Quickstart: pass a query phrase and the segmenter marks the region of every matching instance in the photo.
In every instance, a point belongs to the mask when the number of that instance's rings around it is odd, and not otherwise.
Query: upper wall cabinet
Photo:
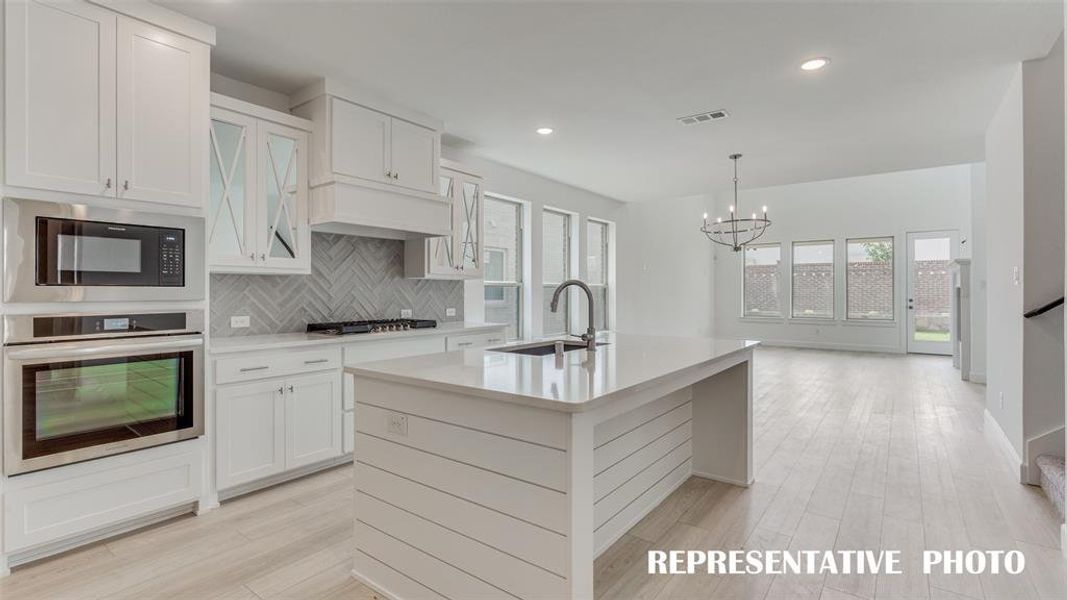
[[[484,252],[481,241],[484,221],[484,208],[482,198],[484,184],[482,179],[469,168],[456,162],[442,159],[439,178],[439,194],[448,199],[452,206],[450,235],[425,239],[407,240],[405,244],[405,275],[410,278],[443,279],[474,279],[483,277],[482,263]]]
[[[210,138],[210,180],[208,218],[209,265],[212,272],[271,273],[310,273],[310,232],[308,220],[307,137],[312,124],[303,119],[213,93]]]
[[[209,106],[209,45],[85,2],[26,0],[5,3],[6,31],[5,120],[5,180],[8,185],[197,207],[201,206],[207,171],[207,129]]]
[[[427,116],[365,95],[330,81],[323,81],[293,95],[293,113],[312,120],[310,218],[312,226],[322,230],[399,239],[420,238],[450,233],[451,208],[449,202],[437,194],[441,123]]]

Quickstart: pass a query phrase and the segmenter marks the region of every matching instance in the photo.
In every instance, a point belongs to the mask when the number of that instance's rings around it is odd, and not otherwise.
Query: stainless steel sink
[[[491,348],[488,350],[500,352],[514,353],[537,356],[554,355],[556,340],[507,347]],[[564,352],[586,349],[587,347],[585,342],[569,341],[564,341]],[[606,344],[598,341],[597,346],[602,346]]]

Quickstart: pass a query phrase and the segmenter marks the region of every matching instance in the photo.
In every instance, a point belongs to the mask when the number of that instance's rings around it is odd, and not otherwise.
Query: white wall
[[[442,149],[443,157],[466,164],[485,178],[485,191],[523,200],[527,207],[526,234],[531,255],[530,270],[525,275],[528,293],[524,300],[525,315],[524,336],[529,339],[540,337],[542,330],[542,210],[547,206],[575,213],[579,221],[578,234],[578,277],[583,280],[586,276],[586,231],[585,222],[588,217],[615,223],[622,202],[528,172],[479,157],[445,145]],[[484,318],[484,286],[481,280],[465,281],[464,315],[467,320],[476,321]],[[577,321],[573,327],[573,331],[585,331],[586,300],[572,288],[570,298],[572,307],[576,307]],[[620,244],[627,245],[631,241],[623,237]],[[617,320],[609,312],[609,320]]]
[[[987,310],[987,409],[1024,465],[1028,463],[1027,441],[1064,425],[1064,392],[1063,313],[1061,309],[1028,320],[1021,317],[1022,313],[1064,295],[1064,66],[1062,35],[1048,57],[1020,64],[986,132],[987,185],[986,214],[988,272]]]
[[[1024,210],[1024,272],[1023,301],[1027,310],[1064,296],[1064,40],[1062,34],[1047,58],[1023,62]],[[1023,387],[1023,442],[1062,427],[1064,423],[1064,381],[1063,310],[1057,310],[1023,321],[1024,356]],[[1024,461],[1028,462],[1033,458],[1025,447]]]
[[[956,229],[962,238],[970,239],[972,182],[972,165],[966,164],[740,191],[740,205],[744,214],[766,204],[773,224],[760,242],[778,242],[782,244],[782,294],[780,304],[784,313],[789,312],[789,266],[791,242],[835,239],[835,320],[741,318],[742,256],[724,247],[717,247],[715,255],[715,335],[763,340],[770,343],[808,347],[893,352],[905,352],[906,328],[905,314],[906,232]],[[849,237],[895,237],[895,319],[892,323],[848,322],[844,321],[844,240]],[[712,217],[726,214],[726,207],[733,202],[732,191],[717,197],[718,210],[708,210]]]
[[[713,334],[714,308],[714,270],[712,245],[699,230],[702,213],[708,210],[710,202],[704,195],[683,199],[627,204],[620,213],[618,229],[623,240],[618,249],[619,277],[618,294],[619,330],[624,332],[683,336],[709,336]]]
[[[985,139],[987,174],[986,214],[987,224],[987,343],[987,408],[1008,438],[1018,455],[1022,457],[1022,385],[1023,359],[1022,314],[1024,310],[1021,276],[1017,281],[1014,272],[1023,266],[1024,246],[1023,242],[1024,166],[1022,68],[1020,64],[987,130]]]

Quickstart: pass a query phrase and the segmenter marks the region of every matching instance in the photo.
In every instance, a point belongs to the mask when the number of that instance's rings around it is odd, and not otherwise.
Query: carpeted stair
[[[1041,455],[1035,460],[1041,474],[1040,483],[1046,495],[1054,505],[1062,520],[1064,516],[1065,498],[1065,460],[1063,456]]]

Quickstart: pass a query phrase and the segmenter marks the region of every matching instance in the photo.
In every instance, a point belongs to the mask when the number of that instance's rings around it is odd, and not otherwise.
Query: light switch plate
[[[243,315],[241,316],[231,316],[230,321],[230,327],[234,329],[239,328],[246,328],[250,327],[250,316]]]
[[[399,413],[391,412],[388,415],[388,432],[407,437],[408,433],[408,428],[407,415]]]
[[[455,317],[456,315],[456,309],[454,308],[446,308],[446,317]]]
[[[400,318],[412,318],[414,312],[410,309],[401,309],[400,314]]]

